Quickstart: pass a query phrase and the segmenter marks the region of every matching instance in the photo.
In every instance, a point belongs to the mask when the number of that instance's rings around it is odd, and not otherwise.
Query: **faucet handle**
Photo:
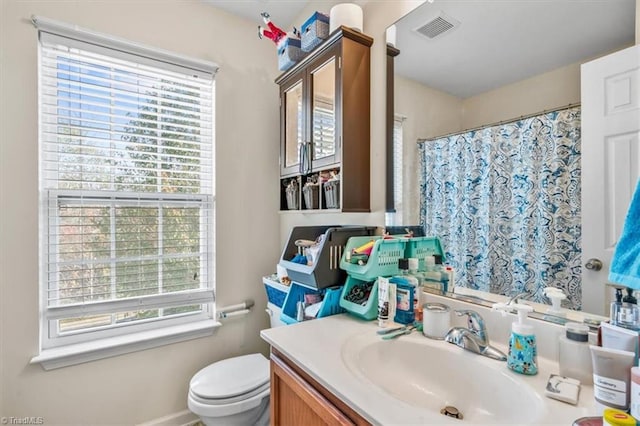
[[[455,310],[456,315],[460,316],[467,315],[468,329],[471,331],[483,340],[483,342],[488,342],[488,335],[483,318],[479,313],[473,310]]]

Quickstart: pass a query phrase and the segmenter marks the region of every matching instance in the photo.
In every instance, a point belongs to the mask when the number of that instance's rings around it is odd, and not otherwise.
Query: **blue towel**
[[[640,289],[640,180],[639,180],[624,223],[622,234],[616,246],[609,273],[609,281],[623,285],[637,290]]]

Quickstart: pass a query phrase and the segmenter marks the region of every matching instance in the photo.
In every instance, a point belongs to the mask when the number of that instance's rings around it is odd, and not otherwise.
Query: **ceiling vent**
[[[415,29],[415,31],[431,40],[441,37],[444,35],[449,33],[459,26],[460,22],[440,11],[439,15],[429,21],[421,26]]]

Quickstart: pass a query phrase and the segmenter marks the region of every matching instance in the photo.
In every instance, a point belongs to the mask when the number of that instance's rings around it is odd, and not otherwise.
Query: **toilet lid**
[[[261,354],[251,354],[223,360],[212,364],[195,374],[190,383],[190,389],[197,396],[207,399],[221,399],[228,398],[249,393],[269,382],[269,361]]]

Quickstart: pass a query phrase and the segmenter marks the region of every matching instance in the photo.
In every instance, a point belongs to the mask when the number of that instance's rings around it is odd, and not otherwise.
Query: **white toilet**
[[[257,353],[222,360],[205,367],[194,375],[190,382],[188,400],[188,407],[190,411],[199,416],[202,422],[208,426],[220,425],[247,426],[260,425],[269,426],[270,373],[269,368],[269,361],[261,354]]]

